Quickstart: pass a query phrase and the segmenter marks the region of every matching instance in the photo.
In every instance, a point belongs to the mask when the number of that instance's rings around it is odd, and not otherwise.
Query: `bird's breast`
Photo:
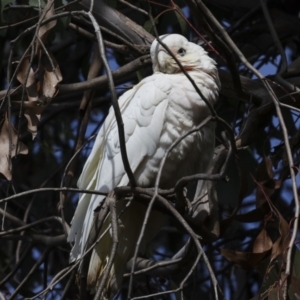
[[[205,102],[201,99],[188,79],[184,76],[179,78],[175,76],[171,79],[173,83],[168,95],[168,104],[165,106],[163,127],[157,149],[151,157],[145,157],[144,161],[144,165],[137,176],[138,184],[144,186],[153,186],[162,160],[165,155],[172,144],[185,134],[198,125],[210,114]],[[166,162],[164,166],[160,183],[160,188],[172,188],[181,177],[199,173],[206,172],[213,153],[214,145],[214,124],[208,124],[200,130],[186,137],[173,149],[168,153]],[[199,88],[210,97],[206,90],[207,88],[198,83]]]

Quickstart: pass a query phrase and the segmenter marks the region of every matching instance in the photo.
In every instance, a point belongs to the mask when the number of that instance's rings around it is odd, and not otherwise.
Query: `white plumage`
[[[210,113],[205,103],[195,90],[188,78],[183,73],[169,53],[155,40],[150,48],[154,74],[144,79],[139,83],[120,97],[119,102],[124,124],[126,144],[129,162],[138,185],[144,187],[153,187],[161,160],[169,146],[179,137],[202,122]],[[123,166],[119,145],[118,130],[113,109],[111,109],[98,135],[91,153],[85,165],[78,182],[79,188],[109,192],[117,186],[128,186],[129,181]],[[172,188],[181,177],[206,171],[213,155],[214,145],[214,126],[210,123],[198,132],[188,136],[170,153],[163,169],[160,188]],[[217,100],[220,83],[215,63],[207,54],[202,47],[190,42],[182,36],[177,34],[163,35],[161,39],[176,56],[212,106]],[[110,288],[116,291],[120,286],[126,263],[133,255],[138,235],[141,228],[146,207],[133,201],[119,220],[119,243],[116,257],[106,289],[107,297],[112,297]],[[83,194],[80,199],[73,220],[68,240],[75,243],[71,253],[71,261],[79,259],[82,255],[91,227],[95,210],[104,197],[97,195]],[[88,277],[88,283],[91,288],[95,287],[106,265],[111,245],[111,237],[108,231],[96,246],[91,259]],[[160,213],[153,212],[150,218],[141,251],[145,248],[146,243],[150,241],[163,223],[164,216]],[[117,206],[118,212],[125,206],[124,201],[120,200]],[[110,221],[106,221],[101,232],[108,226]]]

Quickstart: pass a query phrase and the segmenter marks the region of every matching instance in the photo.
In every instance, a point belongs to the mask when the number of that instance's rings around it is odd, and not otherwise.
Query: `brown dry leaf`
[[[21,84],[25,85],[29,101],[37,101],[38,99],[37,85],[36,83],[34,70],[32,68],[30,64],[30,57],[26,56],[20,64],[19,70],[16,76],[18,80]],[[28,70],[29,70],[29,74],[28,74]],[[27,78],[27,73],[28,75],[28,77]]]
[[[259,206],[260,206],[272,196],[275,191],[275,190],[280,188],[283,181],[279,180],[270,179],[270,180],[262,182],[259,182],[256,192],[256,205]]]
[[[275,180],[273,179],[274,175],[273,168],[272,170],[273,165],[272,161],[267,157],[264,157],[263,160],[258,167],[256,177],[258,184],[256,192],[256,205],[259,206],[269,199],[269,198],[275,191],[275,190],[280,188],[283,181],[279,180]]]
[[[271,260],[273,260],[280,255],[284,253],[284,251],[288,249],[288,247],[290,239],[290,230],[289,225],[287,222],[280,213],[274,205],[273,208],[277,213],[278,219],[278,228],[280,235],[276,241],[273,246],[271,258]]]
[[[273,178],[274,177],[274,173],[272,169],[272,162],[268,157],[264,156],[263,160],[259,165],[257,169],[256,176],[256,180],[259,182],[263,182]]]
[[[0,134],[0,172],[10,181],[12,177],[11,170],[11,164],[10,159],[15,156],[19,154],[28,154],[28,149],[24,143],[20,142],[20,140],[18,144],[18,135],[16,130],[13,126],[8,120],[7,115],[5,115],[4,121],[2,124]],[[17,143],[18,145],[18,149],[16,149]],[[11,140],[11,145],[10,143]]]
[[[43,62],[44,72],[42,87],[43,96],[47,99],[51,99],[57,94],[58,90],[58,83],[63,80],[62,79],[62,75],[59,66],[56,61],[54,57],[50,53],[50,57],[46,58]],[[52,61],[52,65],[49,60],[50,58]],[[53,63],[53,68],[52,66]]]
[[[28,98],[28,102],[24,104],[25,109],[24,114],[28,122],[28,129],[32,134],[32,138],[34,139],[37,133],[37,127],[42,113],[46,108],[49,103],[49,99],[52,99],[57,93],[57,85],[63,79],[58,65],[54,57],[50,53],[49,56],[44,59],[45,63],[40,64],[39,70],[43,72],[41,82],[36,82],[35,73],[30,64],[30,56],[26,56],[21,63],[17,76],[18,81],[24,85],[25,85]],[[41,26],[38,32],[38,37],[44,44],[51,29],[56,25],[56,19],[48,23]],[[45,15],[43,20],[49,19],[51,17],[55,14],[54,7],[54,0],[48,0],[43,12]],[[37,38],[36,49],[36,54],[38,54],[40,60],[42,56],[41,54],[43,50],[38,39]],[[45,104],[41,103],[45,99]],[[27,75],[29,70],[29,75]]]
[[[221,249],[221,254],[229,261],[233,263],[237,266],[244,269],[251,269],[253,268],[261,262],[266,256],[269,252],[270,251],[267,251],[260,253],[243,252],[226,249]]]
[[[39,28],[38,35],[38,36],[44,44],[45,43],[48,35],[53,27],[56,25],[57,21],[56,19],[53,20],[43,25]],[[48,0],[43,10],[43,13],[46,12],[45,16],[43,20],[43,21],[48,19],[53,16],[54,16],[55,12],[54,7],[54,0]],[[38,52],[40,50],[41,46],[39,41],[37,40],[36,48],[36,52]]]
[[[253,253],[262,253],[268,251],[272,248],[273,244],[273,243],[268,234],[267,235],[267,231],[263,228],[259,234],[256,238],[254,242],[253,249]]]
[[[270,264],[280,255],[282,255],[287,248],[289,243],[290,237],[290,232],[289,225],[276,208],[269,202],[264,202],[260,207],[255,210],[251,212],[251,219],[248,212],[249,217],[245,218],[249,221],[257,220],[263,216],[265,211],[267,213],[266,209],[270,205],[275,217],[277,217],[278,230],[280,235],[274,244],[268,234],[264,227],[255,240],[253,247],[253,253],[241,252],[224,249],[221,250],[221,254],[228,260],[232,262],[239,267],[247,269],[252,268],[258,265],[263,259],[271,254]],[[243,216],[244,219],[247,214]],[[238,216],[234,217],[237,218]]]
[[[24,101],[23,105],[24,109],[32,110],[35,114],[42,114],[45,109],[45,105],[41,105],[40,101],[36,102],[34,102]],[[13,104],[17,104],[20,105],[21,103],[21,101],[14,101]]]
[[[17,78],[19,82],[26,86],[26,89],[28,97],[28,102],[35,107],[37,106],[38,101],[39,97],[38,92],[38,88],[35,77],[35,73],[30,65],[30,57],[28,56],[27,55],[21,63],[19,70],[17,74]],[[34,139],[36,135],[37,131],[37,125],[40,118],[40,116],[36,113],[34,109],[30,108],[26,108],[28,109],[25,109],[24,114],[28,122],[28,126],[27,124],[28,129],[32,134],[32,138]],[[29,69],[29,74],[27,78],[27,75]]]
[[[30,65],[30,56],[25,57],[20,66],[20,68],[17,74],[17,78],[22,84],[26,86],[26,89],[28,97],[28,102],[25,102],[24,105],[25,109],[24,114],[28,122],[28,129],[32,134],[32,138],[34,139],[37,133],[37,127],[42,113],[46,108],[49,103],[48,100],[53,98],[57,93],[57,87],[58,83],[62,80],[62,76],[58,65],[54,57],[51,54],[50,57],[55,68],[54,71],[50,62],[46,57],[45,61],[44,66],[40,66],[40,68],[44,67],[43,83],[41,84],[36,82],[34,72]],[[42,94],[42,98],[45,98],[47,101],[45,105],[41,105],[40,100],[39,94]],[[28,71],[29,69],[29,75],[26,81]],[[42,91],[40,89],[42,85]]]
[[[272,195],[274,191],[274,187],[273,180],[274,173],[272,169],[272,162],[268,157],[264,156],[263,160],[259,165],[257,169],[256,175],[256,179],[258,183],[257,189],[256,192],[256,205],[259,206],[263,204],[267,199],[268,197]]]
[[[42,61],[43,71],[44,72],[43,79],[43,83],[41,84],[42,88],[40,95],[44,96],[47,99],[51,99],[56,95],[57,91],[57,84],[62,80],[62,76],[58,64],[53,56],[49,51],[49,55]],[[47,38],[52,29],[56,26],[57,20],[55,19],[41,26],[38,32],[38,36],[41,41],[45,44],[47,42]],[[55,15],[54,4],[54,0],[48,0],[46,6],[44,7],[43,14],[45,13],[44,20],[48,19]],[[36,49],[38,53],[40,49],[40,43],[37,39],[37,47]]]
[[[263,229],[257,237],[254,243],[253,248],[253,254],[262,253],[267,253],[271,251],[271,261],[283,253],[288,247],[289,242],[290,238],[290,229],[288,224],[286,220],[282,216],[275,206],[269,202],[265,202],[257,208],[245,214],[241,215],[237,215],[234,219],[242,222],[252,222],[259,221],[263,220],[266,214],[270,212],[270,205],[275,217],[277,218],[276,224],[279,232],[279,236],[275,243],[272,242],[265,229]],[[246,259],[248,255],[251,255],[251,253],[244,253],[245,259]],[[236,259],[239,261],[242,254],[240,254]]]
[[[36,114],[33,109],[26,109],[24,112],[24,116],[26,117],[28,124],[27,122],[27,127],[28,131],[32,134],[32,139],[36,139],[35,138],[37,134],[37,127],[40,120],[41,115],[40,114]]]
[[[235,264],[235,265],[244,269],[251,269],[258,265],[270,252],[272,248],[273,244],[265,229],[262,229],[260,233],[257,237],[254,243],[253,248],[253,252],[245,252],[235,251],[227,249],[221,249],[221,254],[228,260]]]

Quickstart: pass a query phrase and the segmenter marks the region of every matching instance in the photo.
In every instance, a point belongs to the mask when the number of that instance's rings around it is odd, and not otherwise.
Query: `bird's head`
[[[184,37],[178,34],[167,34],[160,37],[161,41],[168,47],[177,58],[186,71],[202,71],[208,74],[212,74],[216,72],[215,61],[207,55],[207,52],[200,46],[194,43],[190,42]],[[150,52],[153,65],[153,71],[171,74],[181,72],[181,69],[173,58],[163,46],[159,44],[159,42],[155,39],[151,46]]]

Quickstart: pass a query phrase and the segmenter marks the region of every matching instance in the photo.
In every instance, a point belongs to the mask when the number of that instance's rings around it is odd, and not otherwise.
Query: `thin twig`
[[[124,0],[117,0],[120,2],[126,5],[139,12],[147,16],[148,16],[148,12],[128,2]]]
[[[32,298],[27,298],[27,300],[31,300],[36,299],[41,296],[45,294],[50,290],[52,290],[55,285],[57,284],[65,277],[71,272],[76,269],[80,262],[81,261],[77,261],[74,265],[66,267],[66,268],[62,270],[57,274],[53,277],[47,288],[43,290]]]
[[[58,76],[57,71],[54,65],[53,59],[52,58],[45,45],[39,36],[37,36],[37,38],[43,49],[51,65],[53,73],[55,74],[57,80],[59,81],[59,74]]]
[[[110,36],[119,40],[125,45],[126,45],[137,53],[141,55],[144,55],[149,47],[150,46],[142,45],[137,45],[133,44],[121,36],[110,30],[102,26],[100,26],[100,30],[110,35]],[[82,23],[82,21],[86,24],[91,25],[93,24],[86,19],[81,19],[75,16],[74,14],[73,19],[76,20]]]
[[[28,253],[29,254],[33,247],[31,243],[29,243],[25,248],[24,250],[23,248],[22,254],[20,258],[16,264],[15,264],[13,268],[10,272],[10,273],[6,275],[6,277],[2,279],[0,283],[0,287],[4,285],[8,280],[12,278],[20,268],[23,263],[27,258]]]
[[[70,28],[78,33],[91,40],[96,41],[97,41],[96,36],[88,31],[72,23],[69,23],[69,28]],[[104,45],[108,47],[112,48],[122,53],[125,53],[130,54],[129,47],[125,45],[122,45],[110,42],[111,41],[104,40]]]
[[[61,295],[60,300],[62,300],[66,299],[69,289],[74,285],[74,281],[76,273],[76,270],[74,269],[71,274],[66,285],[65,286],[62,294]]]
[[[236,30],[249,19],[260,9],[260,5],[257,5],[248,12],[241,17],[238,21],[235,21],[227,31],[230,34],[234,32]]]
[[[107,86],[108,80],[107,75],[103,75],[87,81],[69,84],[58,84],[59,94],[65,94],[69,93],[80,92],[89,89],[100,89]],[[149,55],[144,55],[119,68],[117,71],[112,72],[114,81],[119,81],[123,79],[126,81],[128,80],[126,76],[129,74],[151,65],[151,60]],[[4,97],[9,93],[10,94],[14,93],[15,94],[19,94],[20,87],[10,90],[4,90],[0,91],[0,99]]]
[[[186,260],[189,253],[191,249],[191,239],[188,239],[187,243],[169,260],[165,261],[158,261],[158,262],[151,260],[141,258],[137,261],[135,269],[136,270],[133,275],[147,274],[153,276],[160,276],[166,273],[168,274],[177,270],[183,266],[183,264]],[[132,259],[127,264],[127,269],[131,269]],[[126,273],[123,277],[129,277],[131,273]],[[157,271],[150,272],[154,270]]]
[[[6,215],[6,218],[10,220],[12,222],[18,225],[19,226],[23,226],[27,224],[18,218],[9,213],[2,209],[0,209],[0,214],[5,215]]]
[[[282,62],[281,60],[281,65],[280,70],[278,75],[280,75],[286,71],[287,67],[287,60],[286,55],[283,48],[277,33],[274,27],[269,11],[267,5],[266,0],[260,0],[260,2],[264,15],[266,21],[268,26],[275,45],[277,48],[281,56]]]
[[[43,253],[41,256],[30,270],[22,281],[18,285],[11,296],[10,299],[14,299],[17,295],[20,290],[28,281],[34,273],[44,261],[47,257],[51,251],[51,249],[49,246]]]
[[[51,216],[34,222],[17,228],[4,231],[5,232],[0,232],[0,237],[10,234],[16,233],[22,231],[29,229],[37,225],[51,221],[57,221],[63,225],[62,220],[61,218],[55,216]],[[69,231],[68,225],[66,223],[67,229]]]
[[[276,31],[269,12],[267,5],[266,0],[260,0],[260,2],[264,15],[266,21],[268,25],[273,41],[279,52],[281,57],[281,63],[279,72],[277,73],[275,77],[278,82],[282,85],[287,88],[291,91],[295,91],[295,90],[299,92],[299,90],[296,86],[291,84],[285,80],[282,76],[286,71],[288,65],[287,61],[286,54]]]
[[[36,193],[44,192],[48,191],[59,192],[66,191],[78,193],[83,193],[101,195],[106,196],[107,194],[106,192],[102,192],[97,190],[89,190],[73,188],[61,187],[63,188],[44,188],[34,189],[19,193],[2,199],[0,199],[0,203],[3,203],[20,197],[31,194]]]

